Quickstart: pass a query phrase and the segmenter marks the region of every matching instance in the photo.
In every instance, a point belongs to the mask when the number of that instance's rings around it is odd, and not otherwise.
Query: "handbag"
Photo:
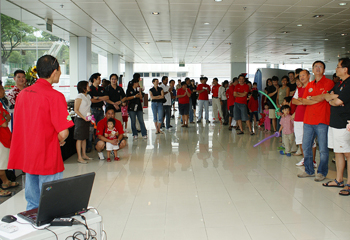
[[[165,97],[162,99],[162,104],[163,104],[167,101]]]

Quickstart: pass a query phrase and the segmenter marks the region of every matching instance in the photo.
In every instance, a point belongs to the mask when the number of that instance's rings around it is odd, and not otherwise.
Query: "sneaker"
[[[136,135],[132,137],[135,139],[133,140],[137,140],[138,138],[138,136]]]
[[[174,126],[170,125],[169,124],[169,128],[172,128]]]
[[[316,175],[314,174],[310,175],[308,174],[304,171],[303,173],[296,175],[300,178],[313,177]]]
[[[287,153],[286,155],[287,157],[291,157],[291,153]]]
[[[281,150],[278,152],[282,155],[285,155],[285,152],[282,150]]]
[[[317,163],[315,162],[313,164],[315,169],[316,167],[317,169]]]
[[[143,135],[143,139],[147,139],[148,138],[146,134],[144,137]]]
[[[304,166],[304,158],[302,158],[301,161],[296,164],[296,166]]]
[[[282,146],[278,147],[278,150],[284,150],[286,149]]]
[[[102,152],[98,152],[98,156],[100,160],[104,160],[105,159],[103,153]]]
[[[314,180],[315,181],[320,182],[318,181],[323,181],[326,177],[320,173],[317,173],[317,174]]]
[[[107,158],[107,162],[111,162],[111,159],[109,158]]]
[[[115,161],[119,161],[120,159],[120,158],[116,156],[114,159]]]
[[[198,120],[197,123],[201,123],[201,120]]]

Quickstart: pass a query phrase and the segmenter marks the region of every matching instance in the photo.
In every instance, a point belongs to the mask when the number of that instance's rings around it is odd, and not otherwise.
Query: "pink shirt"
[[[128,116],[128,106],[122,106],[121,108],[122,116]]]
[[[291,115],[286,115],[288,116],[282,116],[282,117],[280,121],[280,125],[283,126],[282,133],[285,134],[290,134],[294,133],[294,123],[292,119],[291,120]]]

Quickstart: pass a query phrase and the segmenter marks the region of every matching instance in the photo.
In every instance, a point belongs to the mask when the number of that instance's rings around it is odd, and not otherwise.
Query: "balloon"
[[[280,110],[268,95],[264,92],[259,90],[258,92],[264,95],[268,98],[275,108],[276,109],[275,112],[276,118],[279,119],[280,117],[278,114],[279,110]]]
[[[274,137],[279,137],[280,135],[280,133],[279,132],[275,132],[274,134],[262,140],[253,146],[255,147],[268,140]]]

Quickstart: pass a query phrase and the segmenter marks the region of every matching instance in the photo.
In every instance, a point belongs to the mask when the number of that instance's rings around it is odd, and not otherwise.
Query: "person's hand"
[[[87,119],[87,117],[82,118],[87,122],[89,122],[91,121]]]
[[[112,139],[110,143],[112,143],[110,144],[116,145],[120,142],[119,141],[118,139],[114,139],[113,140]]]
[[[108,134],[107,133],[103,134],[106,136],[104,137],[108,137]]]
[[[223,101],[220,101],[220,104],[223,105]]]
[[[63,141],[59,143],[61,144],[60,145],[61,147],[65,145],[65,143],[67,142]]]

